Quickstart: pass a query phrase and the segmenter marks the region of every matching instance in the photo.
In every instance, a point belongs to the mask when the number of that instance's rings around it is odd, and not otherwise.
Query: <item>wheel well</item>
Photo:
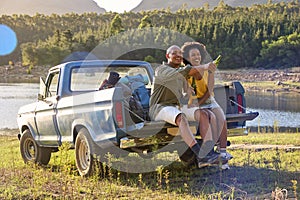
[[[74,127],[73,132],[73,143],[75,144],[76,139],[78,134],[80,130],[81,129],[85,127],[82,125],[78,125]]]
[[[22,134],[20,134],[22,133],[26,130],[30,128],[29,127],[25,125],[23,125],[21,129],[21,133],[19,132],[17,138],[18,136],[19,141],[20,139]]]

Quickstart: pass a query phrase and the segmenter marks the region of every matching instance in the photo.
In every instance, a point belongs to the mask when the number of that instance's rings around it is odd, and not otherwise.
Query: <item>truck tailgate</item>
[[[227,122],[239,122],[243,121],[252,120],[258,116],[260,114],[257,112],[251,112],[249,113],[232,114],[226,114],[226,118]]]

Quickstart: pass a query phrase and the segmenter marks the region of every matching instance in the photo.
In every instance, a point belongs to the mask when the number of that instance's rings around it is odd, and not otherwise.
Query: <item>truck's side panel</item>
[[[57,106],[57,118],[59,130],[61,134],[62,141],[73,141],[74,128],[82,126],[90,130],[91,137],[95,142],[116,136],[115,132],[116,132],[113,119],[112,112],[113,102],[112,100],[115,92],[115,88],[106,90],[91,92],[63,98],[60,100]]]

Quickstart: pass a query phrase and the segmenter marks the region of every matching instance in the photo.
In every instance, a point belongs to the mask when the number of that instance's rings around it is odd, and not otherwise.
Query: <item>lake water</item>
[[[39,84],[33,84],[23,83],[19,84],[11,83],[13,84],[0,83],[0,129],[7,128],[11,129],[14,128],[18,128],[16,119],[17,117],[17,113],[20,106],[31,103],[37,100],[37,94],[39,90]]]
[[[247,126],[269,126],[273,127],[275,125],[281,127],[300,127],[300,94],[280,94],[272,93],[250,92],[245,93],[247,108],[248,111],[257,111],[261,114],[254,120],[247,123]],[[25,83],[14,83],[10,84],[4,83],[0,83],[0,129],[8,128],[10,129],[17,128],[17,123],[16,119],[18,110],[20,106],[37,101],[37,94],[39,90],[39,84]]]
[[[257,111],[260,113],[258,117],[251,121],[247,122],[247,126],[273,126],[275,125],[281,127],[296,127],[300,128],[300,94],[296,93],[296,94],[281,93],[263,92],[258,92],[248,91],[245,95],[247,108],[253,111]]]

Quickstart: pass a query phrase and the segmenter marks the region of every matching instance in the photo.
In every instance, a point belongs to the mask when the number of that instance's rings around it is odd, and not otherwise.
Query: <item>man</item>
[[[167,49],[166,55],[167,63],[160,66],[155,70],[154,85],[150,100],[150,117],[156,121],[162,120],[178,126],[180,131],[181,136],[185,142],[192,150],[196,156],[199,168],[209,165],[216,162],[219,156],[218,154],[208,154],[213,148],[215,143],[214,142],[211,134],[206,135],[201,146],[198,144],[189,126],[188,119],[200,120],[200,111],[195,111],[195,113],[183,113],[180,109],[182,105],[187,103],[190,93],[183,97],[183,92],[185,91],[186,81],[186,77],[192,76],[196,79],[201,79],[201,73],[203,74],[204,70],[216,70],[216,66],[212,63],[200,66],[191,66],[181,67],[183,60],[183,55],[180,47],[173,45]],[[191,115],[193,116],[186,116],[186,114]]]

